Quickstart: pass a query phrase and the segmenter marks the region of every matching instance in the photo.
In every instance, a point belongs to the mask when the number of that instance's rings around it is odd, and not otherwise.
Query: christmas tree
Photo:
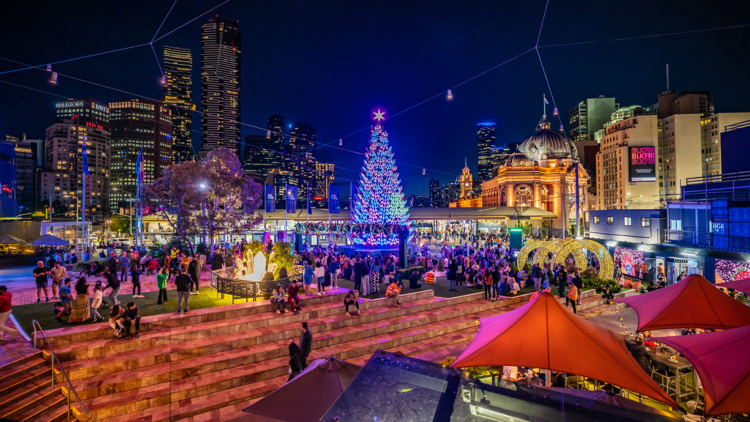
[[[394,155],[388,144],[388,133],[378,124],[373,128],[369,146],[366,152],[353,207],[352,220],[354,224],[364,224],[369,225],[361,235],[352,235],[353,240],[356,244],[371,246],[388,246],[397,245],[399,241],[397,231],[410,225],[408,210],[395,163]],[[382,118],[382,113],[375,115]]]

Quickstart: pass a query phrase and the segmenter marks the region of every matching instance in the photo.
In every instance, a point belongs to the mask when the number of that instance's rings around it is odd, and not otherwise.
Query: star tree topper
[[[386,113],[379,110],[373,113],[375,114],[374,120],[376,120],[379,122],[385,119],[384,114],[384,113]]]

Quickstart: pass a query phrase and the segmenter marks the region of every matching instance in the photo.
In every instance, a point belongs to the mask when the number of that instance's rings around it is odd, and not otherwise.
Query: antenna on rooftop
[[[667,86],[667,90],[669,90],[669,66],[670,65],[666,64],[666,74]]]

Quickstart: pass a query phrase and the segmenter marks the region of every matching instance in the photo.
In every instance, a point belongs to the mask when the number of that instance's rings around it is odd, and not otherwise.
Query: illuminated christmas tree
[[[379,123],[372,130],[370,142],[360,174],[359,183],[353,206],[352,223],[367,225],[361,234],[352,236],[353,241],[358,244],[368,246],[388,246],[399,245],[398,232],[402,228],[410,226],[409,215],[396,166],[393,152],[388,144],[388,134]],[[375,112],[377,120],[383,120],[383,112]]]

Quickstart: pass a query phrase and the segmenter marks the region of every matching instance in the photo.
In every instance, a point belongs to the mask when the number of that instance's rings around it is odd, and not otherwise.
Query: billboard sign
[[[644,147],[629,147],[629,176],[630,182],[656,182],[656,154],[655,147],[649,146]]]

